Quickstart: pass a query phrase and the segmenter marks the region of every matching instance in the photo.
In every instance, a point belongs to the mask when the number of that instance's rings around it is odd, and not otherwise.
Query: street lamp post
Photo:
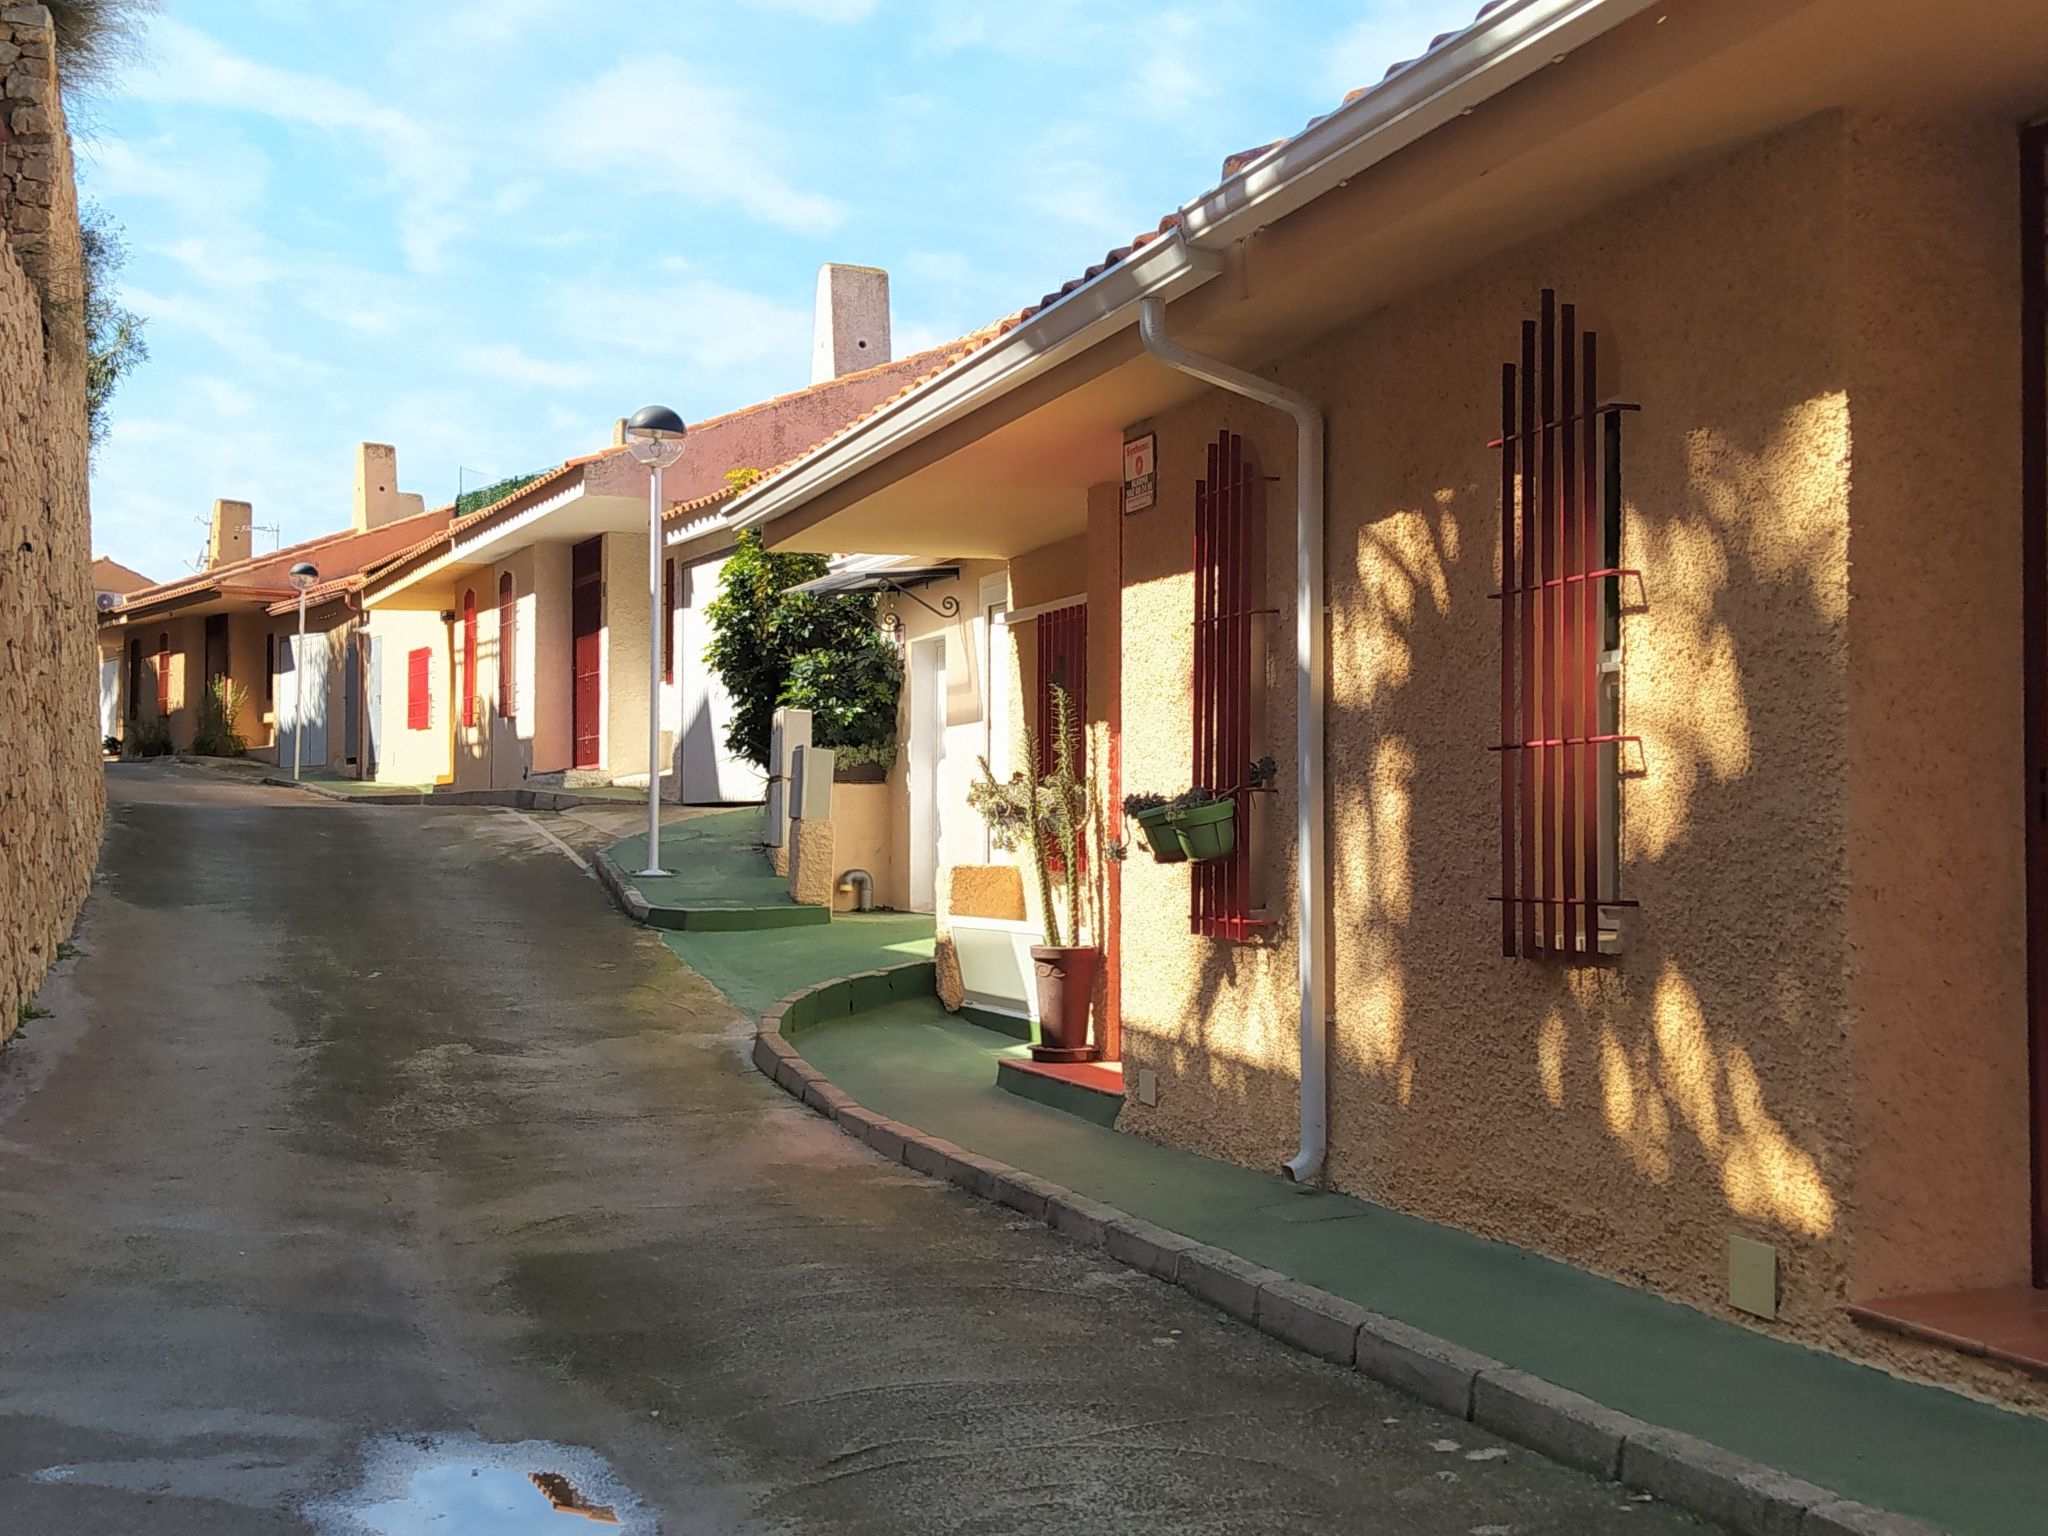
[[[686,425],[674,411],[664,406],[646,406],[626,421],[624,435],[630,456],[649,468],[648,567],[650,618],[648,637],[649,742],[648,826],[646,867],[637,873],[642,876],[660,876],[668,873],[660,867],[659,826],[661,767],[660,737],[663,636],[662,589],[661,472],[678,461],[684,450]]]
[[[295,781],[302,777],[302,751],[304,720],[305,625],[307,592],[319,579],[318,569],[309,562],[300,562],[289,568],[288,579],[298,594],[298,642],[294,668],[295,676],[294,756],[293,771]]]

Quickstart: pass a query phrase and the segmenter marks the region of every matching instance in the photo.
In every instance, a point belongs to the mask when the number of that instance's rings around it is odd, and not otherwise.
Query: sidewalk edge
[[[788,1094],[888,1159],[1012,1209],[1179,1288],[1290,1346],[1344,1366],[1564,1464],[1631,1487],[1747,1536],[1943,1536],[1939,1529],[1914,1518],[1882,1511],[1676,1430],[1657,1426],[1254,1263],[864,1108],[812,1066],[782,1032],[785,1018],[808,1015],[803,1003],[817,993],[913,968],[905,966],[857,973],[792,992],[760,1018],[750,1057],[755,1068]],[[633,890],[617,867],[600,855],[600,878]]]

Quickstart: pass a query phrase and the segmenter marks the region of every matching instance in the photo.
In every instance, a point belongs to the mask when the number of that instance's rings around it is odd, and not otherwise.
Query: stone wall
[[[0,262],[0,1039],[11,1034],[83,902],[96,858],[104,813],[104,782],[98,752],[93,594],[90,579],[87,438],[77,196],[56,78],[51,17],[42,5],[0,9],[0,225],[5,225]]]

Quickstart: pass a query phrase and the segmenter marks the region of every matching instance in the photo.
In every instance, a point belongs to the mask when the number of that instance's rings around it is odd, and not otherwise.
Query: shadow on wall
[[[1360,528],[1346,577],[1333,584],[1332,766],[1332,817],[1336,923],[1333,1171],[1345,1186],[1407,1208],[1694,1296],[1718,1294],[1725,1275],[1725,1214],[1803,1240],[1789,1249],[1788,1297],[1805,1281],[1810,1298],[1841,1294],[1838,1185],[1853,1115],[1840,1040],[1847,1003],[1844,911],[1846,540],[1846,400],[1821,392],[1757,435],[1631,420],[1623,485],[1655,487],[1653,502],[1625,506],[1623,564],[1640,570],[1648,614],[1624,600],[1622,731],[1641,737],[1640,760],[1623,768],[1620,870],[1642,911],[1624,920],[1624,953],[1593,964],[1503,958],[1498,927],[1499,755],[1489,752],[1498,718],[1498,490],[1484,483],[1447,488]]]

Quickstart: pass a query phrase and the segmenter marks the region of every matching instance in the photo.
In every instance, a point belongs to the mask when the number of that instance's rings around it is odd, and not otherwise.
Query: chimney
[[[213,503],[206,563],[207,570],[248,559],[252,554],[252,505],[246,501],[218,499]]]
[[[424,511],[424,499],[421,495],[401,493],[397,487],[396,449],[389,444],[361,443],[357,449],[353,526],[355,532],[363,532]]]
[[[811,381],[814,385],[891,360],[889,280],[886,270],[828,263],[819,270]]]

